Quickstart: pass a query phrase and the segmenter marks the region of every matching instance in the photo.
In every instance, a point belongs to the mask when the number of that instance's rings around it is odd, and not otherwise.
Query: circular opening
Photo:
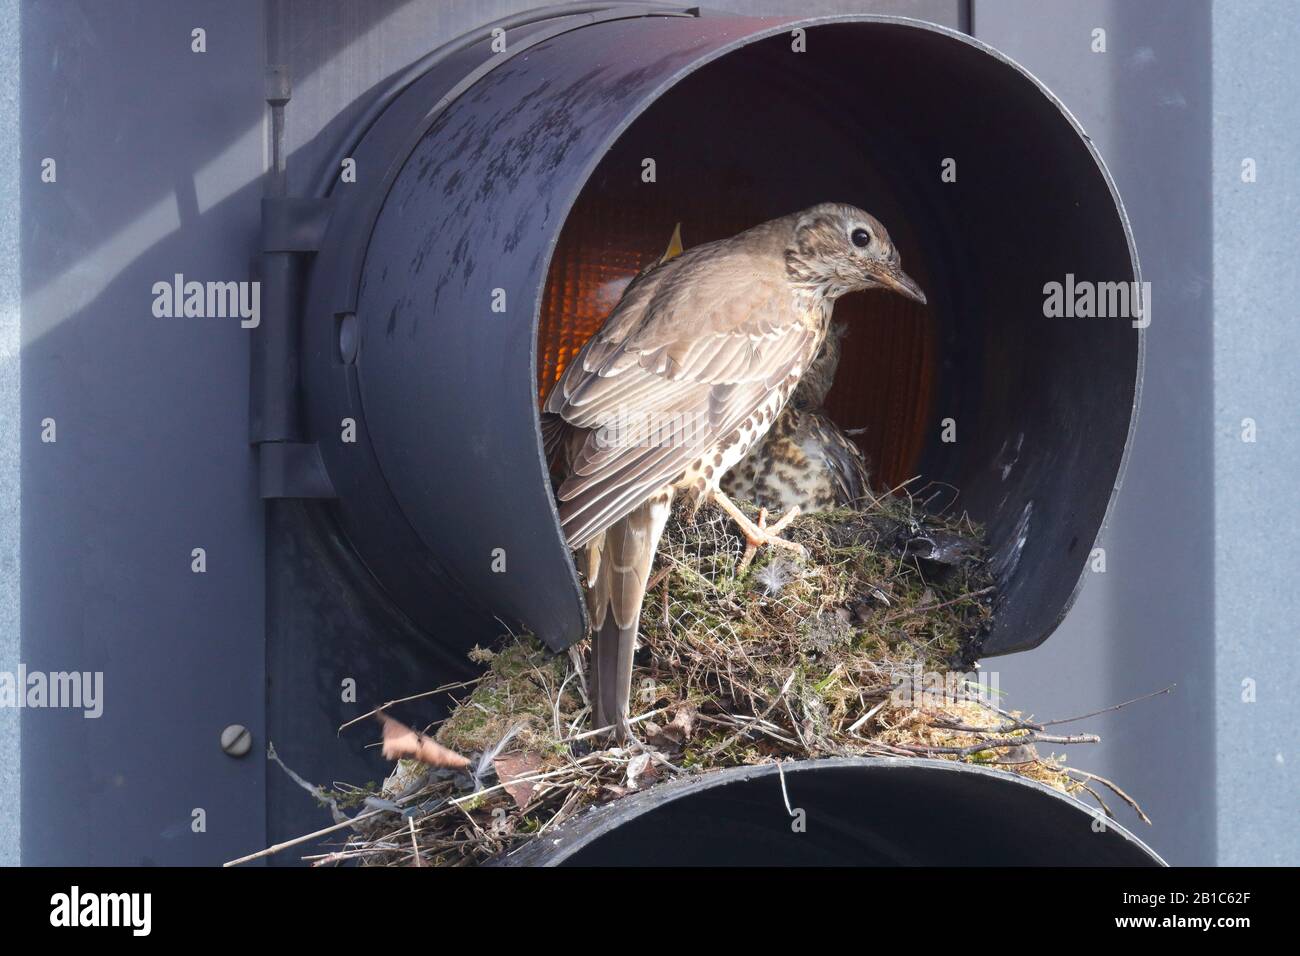
[[[1161,860],[1136,837],[1109,821],[1104,829],[1096,828],[1094,811],[1042,785],[998,771],[936,761],[861,758],[800,762],[720,771],[628,796],[563,825],[550,836],[505,860],[510,864],[717,866],[809,865],[896,866],[978,865],[983,866],[1160,866]]]
[[[818,92],[827,80],[818,68],[794,78],[788,74],[789,38],[774,36],[707,65],[671,89],[637,119],[603,159],[570,212],[552,259],[539,322],[538,387],[542,397],[612,310],[630,279],[661,255],[678,224],[685,248],[727,237],[763,222],[826,200],[851,202],[879,216],[899,248],[905,268],[928,292],[937,278],[927,264],[924,245],[901,205],[900,191],[855,112],[837,118]],[[936,322],[926,308],[896,295],[874,291],[847,295],[836,305],[836,320],[849,324],[840,370],[826,406],[835,420],[853,432],[872,465],[877,486],[890,487],[914,475],[933,410],[938,351]],[[646,159],[654,160],[654,182],[643,181]]]
[[[851,329],[828,408],[871,457],[877,489],[903,482],[934,510],[962,510],[986,526],[1002,588],[986,654],[1025,649],[1045,640],[1067,610],[1118,479],[1137,393],[1141,339],[1127,318],[1048,318],[1044,293],[1049,282],[1128,283],[1138,278],[1127,226],[1106,174],[1085,136],[1050,94],[1016,65],[969,38],[913,21],[868,17],[820,19],[803,24],[807,43],[793,44],[791,23],[721,16],[627,18],[578,26],[544,39],[476,76],[484,48],[472,45],[412,86],[368,133],[358,153],[391,172],[339,207],[312,273],[310,316],[356,312],[355,360],[347,365],[335,323],[303,323],[311,427],[339,496],[344,531],[408,612],[433,623],[430,581],[444,600],[517,622],[558,649],[583,630],[581,592],[558,525],[538,435],[537,399],[608,314],[627,280],[662,252],[677,222],[689,247],[829,199],[855,203],[882,219],[930,301],[924,308],[883,292],[845,298],[836,313]],[[341,445],[337,422],[357,416],[359,442]],[[433,115],[428,107],[462,84],[467,88]]]
[[[1128,316],[1056,320],[1045,315],[1045,285],[1054,282],[1131,283],[1137,278],[1126,224],[1100,162],[1066,112],[1025,73],[996,54],[943,32],[894,22],[834,22],[807,27],[805,53],[794,52],[788,31],[757,40],[704,65],[665,92],[630,124],[599,162],[570,211],[551,259],[537,326],[537,390],[540,398],[613,308],[628,280],[662,254],[678,222],[685,247],[728,236],[772,218],[828,200],[857,204],[882,220],[930,302],[924,307],[882,291],[847,296],[834,313],[850,329],[827,409],[867,454],[877,492],[904,484],[933,510],[964,511],[986,526],[1009,613],[985,647],[993,653],[1032,646],[1044,639],[1067,609],[1088,552],[1068,543],[1094,540],[1104,518],[1127,441],[1136,388],[1140,339]],[[1016,571],[1031,559],[1045,569],[1030,580]],[[653,182],[643,177],[647,159],[654,162]]]

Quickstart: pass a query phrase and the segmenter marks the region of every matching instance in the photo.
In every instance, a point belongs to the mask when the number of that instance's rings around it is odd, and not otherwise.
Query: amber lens
[[[679,220],[685,247],[735,234],[756,223],[735,208],[702,209],[698,196],[684,208],[691,218],[682,219],[682,211],[607,199],[597,190],[589,190],[578,200],[563,230],[551,265],[539,325],[538,359],[539,393],[543,399],[591,335],[603,324],[629,281],[664,253]],[[853,436],[871,461],[874,485],[888,489],[911,477],[923,443],[931,402],[934,353],[932,327],[924,308],[897,295],[875,291],[847,296],[836,305],[836,319],[849,325],[839,370],[826,407],[833,418],[845,429],[864,429]],[[924,287],[924,269],[908,264]]]
[[[835,319],[848,323],[849,333],[844,340],[840,366],[826,404],[827,411],[842,428],[854,430],[854,438],[872,464],[872,479],[878,490],[887,490],[915,476],[931,413],[935,356],[932,323],[925,307],[892,293],[876,290],[848,295],[836,304]],[[918,268],[913,271],[925,288],[923,271]]]
[[[616,210],[597,209],[580,200],[565,226],[550,267],[539,327],[538,358],[539,393],[543,398],[591,335],[595,333],[614,308],[627,284],[643,267],[654,260],[653,249],[667,246],[673,227],[648,219],[617,215]]]

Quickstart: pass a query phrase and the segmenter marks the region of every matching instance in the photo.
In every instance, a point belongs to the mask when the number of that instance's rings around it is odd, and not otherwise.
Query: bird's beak
[[[915,281],[904,272],[896,265],[886,265],[876,276],[877,280],[884,286],[923,305],[927,303],[926,295]]]

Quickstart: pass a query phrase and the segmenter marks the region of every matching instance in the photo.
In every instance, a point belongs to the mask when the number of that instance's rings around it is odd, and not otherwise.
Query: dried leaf
[[[430,766],[442,768],[463,769],[469,766],[470,760],[439,744],[431,738],[380,712],[377,716],[383,726],[383,754],[386,759],[397,760],[408,758],[417,760]]]
[[[696,710],[691,704],[683,704],[674,713],[673,719],[669,724],[661,726],[650,723],[646,724],[647,741],[663,750],[681,750],[690,738],[694,727]]]
[[[638,779],[646,770],[650,762],[650,755],[646,753],[642,753],[632,759],[627,766],[626,777],[626,784],[629,789],[636,789],[638,785]]]
[[[697,710],[692,704],[684,704],[675,711],[673,719],[668,728],[670,732],[675,730],[680,733],[683,741],[687,740],[692,736]]]
[[[541,756],[534,753],[522,753],[496,757],[494,761],[494,767],[498,778],[504,789],[514,800],[520,809],[525,809],[539,785],[536,781],[513,782],[518,778],[532,775],[541,770],[543,763]]]

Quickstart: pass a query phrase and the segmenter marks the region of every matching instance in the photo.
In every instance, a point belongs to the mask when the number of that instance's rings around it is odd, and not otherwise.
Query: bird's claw
[[[806,557],[807,553],[803,546],[778,536],[801,512],[800,506],[794,506],[773,525],[767,526],[767,508],[760,508],[757,525],[741,526],[747,543],[746,549],[737,568],[737,575],[743,574],[752,562],[759,548],[765,545],[780,547],[793,551],[801,557]]]

